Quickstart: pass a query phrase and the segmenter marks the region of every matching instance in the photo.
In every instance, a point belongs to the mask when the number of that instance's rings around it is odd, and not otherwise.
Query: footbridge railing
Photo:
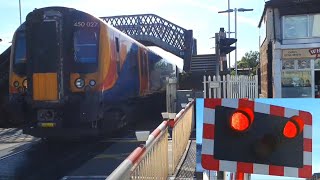
[[[188,146],[189,138],[191,134],[194,123],[194,101],[192,101],[173,118],[169,118],[161,123],[149,136],[145,144],[142,144],[133,151],[111,174],[107,178],[107,180],[118,180],[141,179],[156,179],[165,180],[175,172],[182,157]],[[169,139],[169,130],[172,130],[172,140]]]

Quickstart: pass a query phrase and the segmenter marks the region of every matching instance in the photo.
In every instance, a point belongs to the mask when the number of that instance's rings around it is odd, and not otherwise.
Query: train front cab
[[[27,77],[27,89],[25,101],[30,108],[25,112],[28,122],[28,126],[24,129],[24,133],[40,137],[53,137],[57,136],[62,137],[94,136],[98,135],[99,131],[97,124],[101,116],[101,94],[98,88],[99,80],[99,53],[100,23],[96,18],[72,9],[62,8],[52,8],[47,10],[45,9],[35,10],[27,16],[26,27],[27,65],[26,71]]]
[[[10,126],[14,127],[23,125],[25,121],[23,114],[24,110],[26,107],[24,101],[25,94],[27,89],[26,68],[26,47],[25,28],[25,24],[22,24],[16,31],[14,34],[11,49],[10,59],[9,76],[9,84],[8,82],[9,88],[9,110],[10,116],[7,121],[9,122]]]

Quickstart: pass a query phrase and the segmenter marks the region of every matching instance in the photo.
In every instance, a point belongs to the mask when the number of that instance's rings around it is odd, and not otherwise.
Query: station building
[[[271,0],[266,2],[262,16],[259,23],[261,44],[260,45],[261,97],[288,98],[309,98],[320,97],[320,0]]]

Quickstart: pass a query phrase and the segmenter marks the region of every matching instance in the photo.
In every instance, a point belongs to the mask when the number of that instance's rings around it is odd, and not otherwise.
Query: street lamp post
[[[228,37],[229,39],[231,35],[229,34],[231,34],[230,30],[231,32],[230,23],[230,11],[228,14]],[[228,57],[228,62],[229,64],[228,69],[230,72],[231,68],[231,57],[229,52]],[[228,0],[228,9],[230,9],[230,0]]]
[[[238,9],[236,8],[234,9],[229,9],[224,11],[220,11],[217,13],[227,13],[234,12],[235,14],[235,37],[237,40],[237,12],[240,12],[253,11],[253,9],[238,8]],[[235,48],[236,46],[235,53],[235,73],[237,76],[237,43],[235,43]],[[230,36],[230,32],[229,30],[229,34]]]
[[[21,13],[21,0],[19,0],[19,7],[20,21],[20,26],[22,22]]]
[[[234,9],[235,17],[235,39],[237,39],[237,8]],[[235,53],[235,74],[237,77],[237,42],[235,42],[235,48],[236,46]]]

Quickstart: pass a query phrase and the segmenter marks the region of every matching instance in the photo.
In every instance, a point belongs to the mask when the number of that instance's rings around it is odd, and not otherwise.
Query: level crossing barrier
[[[138,147],[107,177],[107,180],[114,180],[145,179],[153,179],[166,180],[172,173],[176,171],[177,166],[187,146],[194,122],[194,101],[192,101],[183,109],[176,115],[174,119],[165,120],[150,134],[145,144],[142,144]],[[169,149],[168,132],[169,128],[172,128],[172,151],[172,155],[169,155]],[[168,159],[172,156],[172,160]]]

